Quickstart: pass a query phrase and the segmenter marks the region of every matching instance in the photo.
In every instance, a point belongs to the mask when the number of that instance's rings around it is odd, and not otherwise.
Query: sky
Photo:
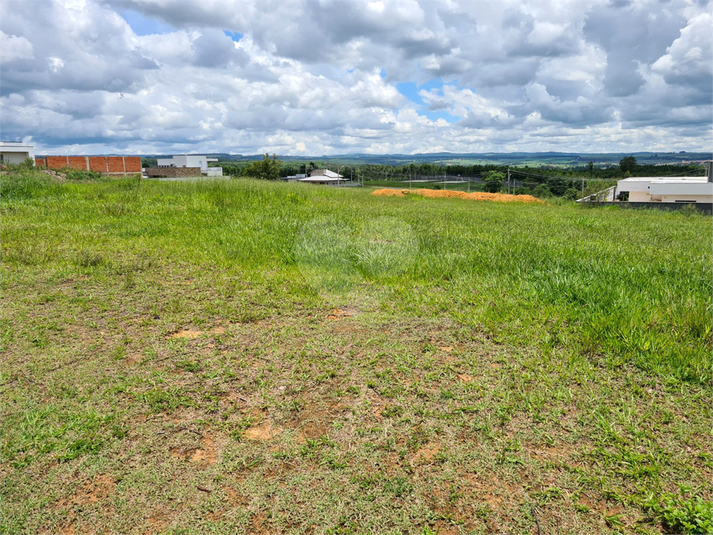
[[[3,0],[0,27],[0,139],[32,142],[38,154],[70,154],[275,153],[279,155],[404,154],[439,152],[636,152],[709,151],[713,149],[713,0],[705,0],[275,0]]]

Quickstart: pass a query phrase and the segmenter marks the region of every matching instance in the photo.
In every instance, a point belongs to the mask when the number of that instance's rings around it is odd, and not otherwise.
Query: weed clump
[[[650,504],[650,508],[663,524],[667,533],[698,534],[713,534],[713,502],[704,500],[699,497],[688,499],[669,495],[665,495],[660,501]]]
[[[90,171],[86,170],[68,169],[63,169],[62,172],[69,180],[85,181],[89,181],[102,179],[104,175],[98,172]]]
[[[0,199],[4,202],[10,202],[42,197],[57,191],[58,187],[57,181],[53,180],[50,176],[38,170],[24,167],[15,167],[0,175]]]

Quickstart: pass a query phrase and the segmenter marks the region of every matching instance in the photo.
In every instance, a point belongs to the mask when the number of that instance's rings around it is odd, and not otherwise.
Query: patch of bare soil
[[[247,429],[244,434],[244,437],[250,440],[259,441],[268,441],[273,439],[280,433],[280,429],[276,427],[273,427],[272,423],[268,420]]]
[[[116,487],[116,482],[114,478],[105,474],[96,477],[82,486],[76,493],[66,499],[61,499],[53,506],[57,509],[68,509],[67,515],[64,523],[59,526],[56,533],[63,535],[75,535],[79,533],[91,533],[92,531],[89,526],[78,528],[76,515],[73,509],[94,504],[100,502],[104,502],[114,495]],[[114,509],[109,505],[101,506],[106,512],[111,513]]]
[[[67,499],[60,500],[55,504],[59,508],[75,505],[81,506],[95,503],[106,499],[114,494],[116,487],[116,481],[110,475],[100,475],[84,485],[73,495]]]
[[[199,337],[203,334],[203,331],[198,330],[186,329],[187,330],[182,330],[172,334],[166,338],[173,339],[195,339]]]
[[[412,457],[410,461],[411,466],[424,465],[432,464],[433,460],[440,450],[440,444],[436,443],[428,443],[415,452]]]
[[[167,515],[161,511],[155,511],[152,515],[145,518],[145,521],[147,525],[142,531],[142,535],[151,535],[165,531],[169,524],[169,521]]]
[[[264,513],[258,512],[252,516],[251,522],[252,526],[252,533],[260,535],[268,533],[267,525],[266,521],[267,519]]]
[[[248,505],[249,500],[236,489],[228,486],[223,486],[222,489],[226,494],[228,503],[233,507],[243,507]]]
[[[174,458],[183,459],[196,464],[201,468],[206,468],[215,464],[218,462],[222,449],[211,436],[205,435],[200,439],[201,447],[197,448],[173,448],[169,451]]]
[[[73,519],[68,524],[64,524],[58,528],[57,534],[61,535],[74,535],[77,533],[76,530],[76,525]]]
[[[301,435],[307,438],[315,439],[328,434],[329,426],[326,422],[318,420],[312,420],[305,422],[300,431]]]
[[[331,311],[331,313],[326,316],[327,319],[334,320],[338,320],[342,318],[351,317],[355,316],[355,311],[347,308],[336,308]]]
[[[206,333],[214,335],[224,334],[226,330],[225,326],[218,326],[214,327],[207,331],[201,331],[203,330],[189,328],[178,331],[167,336],[166,339],[185,339],[192,340],[198,338]]]

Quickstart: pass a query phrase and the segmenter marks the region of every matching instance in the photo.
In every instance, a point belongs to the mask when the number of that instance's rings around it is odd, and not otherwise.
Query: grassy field
[[[608,533],[713,532],[711,429],[711,218],[685,213],[584,208],[573,205],[515,205],[439,199],[372,197],[368,188],[328,188],[244,180],[150,182],[131,179],[59,183],[27,171],[2,176],[2,351],[1,532],[6,533]]]

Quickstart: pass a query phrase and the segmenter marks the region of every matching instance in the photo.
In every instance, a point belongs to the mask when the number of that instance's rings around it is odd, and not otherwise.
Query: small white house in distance
[[[201,168],[201,174],[208,176],[222,176],[222,167],[208,167],[208,162],[216,162],[219,160],[215,158],[209,158],[202,155],[191,155],[185,154],[183,155],[175,155],[170,158],[161,158],[157,159],[157,167],[173,167],[196,168]]]
[[[24,144],[20,141],[0,141],[0,164],[21,164],[28,158],[35,160],[34,146]]]
[[[328,169],[316,169],[311,171],[308,177],[296,179],[300,182],[327,185],[338,185],[343,182],[347,181],[343,176]]]
[[[709,181],[709,177],[633,177],[617,181],[615,198],[620,198],[621,193],[629,193],[629,202],[695,203],[713,203],[713,182]]]

